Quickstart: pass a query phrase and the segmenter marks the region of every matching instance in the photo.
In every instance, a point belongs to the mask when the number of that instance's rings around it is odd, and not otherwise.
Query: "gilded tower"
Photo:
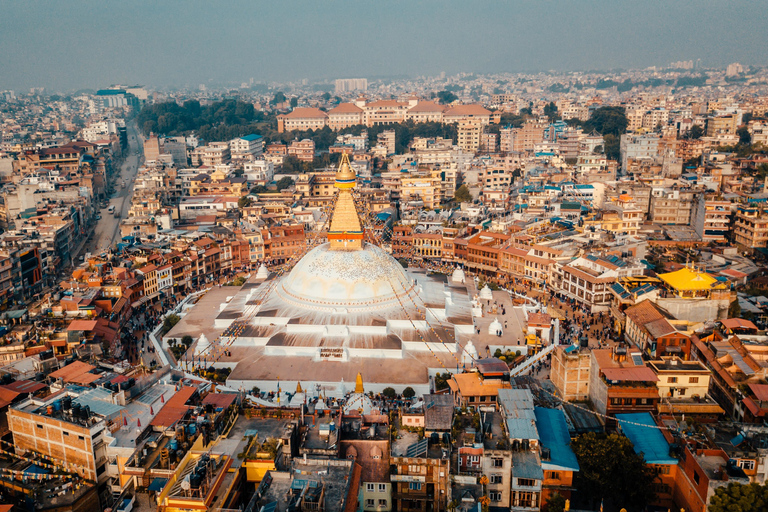
[[[349,251],[362,249],[363,231],[359,216],[351,192],[356,184],[356,176],[350,165],[347,154],[343,152],[339,167],[336,173],[335,187],[339,189],[338,196],[331,219],[328,235],[331,250],[344,250]]]

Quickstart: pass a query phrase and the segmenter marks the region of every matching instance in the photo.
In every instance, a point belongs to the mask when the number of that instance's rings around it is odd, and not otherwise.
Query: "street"
[[[107,208],[100,209],[101,219],[97,221],[91,239],[85,246],[85,251],[97,254],[104,251],[113,245],[119,238],[119,225],[122,220],[127,217],[130,206],[134,183],[141,160],[143,156],[138,132],[134,124],[131,122],[126,124],[129,144],[128,154],[123,163],[119,173],[114,180],[115,191],[109,199]],[[119,213],[119,217],[115,217],[113,213],[109,213],[108,208],[114,205],[115,211]]]

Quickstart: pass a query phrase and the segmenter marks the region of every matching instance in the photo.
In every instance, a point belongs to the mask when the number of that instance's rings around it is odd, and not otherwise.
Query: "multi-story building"
[[[731,214],[732,214],[730,201],[705,198],[704,194],[699,194],[694,201],[691,216],[691,223],[699,237],[706,242],[725,242],[729,229]]]
[[[669,189],[662,189],[660,190],[655,190],[650,199],[650,220],[655,223],[662,224],[676,224],[689,225],[691,222],[691,212],[697,193],[691,190]]]
[[[763,209],[759,207],[740,207],[736,213],[733,231],[734,242],[742,246],[749,248],[763,248],[768,246],[768,213]]]
[[[300,141],[294,140],[288,147],[288,155],[293,156],[302,161],[311,162],[315,156],[315,144],[313,139],[304,139]]]
[[[296,108],[288,114],[277,116],[278,124],[278,132],[282,133],[286,131],[300,130],[305,131],[310,129],[315,130],[320,129],[327,125],[328,121],[328,117],[327,113],[317,108]]]
[[[482,127],[479,123],[463,121],[459,123],[458,130],[458,147],[464,151],[471,153],[476,153],[480,148],[482,131]]]
[[[232,161],[251,161],[260,156],[263,152],[264,144],[264,140],[262,136],[255,134],[250,134],[232,140],[229,142],[231,157]]]
[[[442,199],[442,183],[438,172],[431,172],[426,175],[418,176],[420,175],[403,176],[400,180],[400,200],[405,203],[411,201],[422,201],[424,208],[433,209],[438,208]]]
[[[589,390],[591,355],[588,350],[581,350],[576,344],[566,346],[556,346],[552,358],[550,377],[552,382],[564,400],[569,401],[585,401],[589,395]]]
[[[445,444],[426,438],[420,441],[415,433],[401,431],[398,439],[393,441],[390,462],[392,469],[389,476],[392,486],[392,510],[411,511],[446,510],[450,483],[450,443]]]
[[[362,108],[352,103],[340,103],[339,105],[327,112],[327,126],[334,130],[338,130],[349,127],[364,124],[364,112]]]
[[[682,357],[686,360],[690,358],[691,346],[690,339],[686,332],[681,332],[670,322],[674,319],[662,311],[650,300],[645,300],[635,305],[631,306],[624,311],[626,322],[624,332],[624,337],[626,341],[643,351],[647,356],[655,358],[674,355]]]
[[[614,256],[602,257],[590,254],[576,259],[562,266],[559,273],[563,276],[560,285],[560,291],[567,296],[574,299],[594,312],[608,310],[613,296],[607,288],[619,278],[637,275],[642,275],[645,271],[645,266],[638,261],[626,261]]]
[[[589,397],[597,412],[604,415],[611,416],[620,413],[643,412],[655,412],[660,398],[656,384],[658,379],[653,371],[644,365],[639,351],[633,352],[622,346],[618,346],[613,349],[593,349],[591,355]]]

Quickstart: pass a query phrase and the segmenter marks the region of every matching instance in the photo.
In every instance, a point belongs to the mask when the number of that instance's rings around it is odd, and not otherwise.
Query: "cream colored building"
[[[590,364],[590,352],[586,350],[580,350],[573,346],[557,346],[552,356],[550,379],[557,389],[560,396],[563,400],[570,401],[586,400],[589,396]]]
[[[674,357],[664,357],[660,360],[653,360],[648,363],[649,367],[657,374],[659,394],[662,399],[678,399],[703,398],[707,395],[709,388],[711,373],[701,362],[693,360],[685,361],[676,356]]]

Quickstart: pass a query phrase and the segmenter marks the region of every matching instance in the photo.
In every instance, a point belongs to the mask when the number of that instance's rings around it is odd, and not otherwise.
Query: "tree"
[[[745,485],[734,482],[725,487],[718,487],[711,498],[709,506],[707,509],[710,512],[756,512],[768,510],[768,486],[754,483]]]
[[[251,198],[247,196],[244,196],[238,199],[238,207],[241,209],[247,207],[251,204]]]
[[[327,102],[328,101],[331,99],[331,94],[328,92],[326,92],[322,94],[321,98],[325,101]]]
[[[557,107],[554,102],[551,102],[545,106],[543,110],[544,114],[548,117],[550,122],[554,122],[560,118]]]
[[[584,124],[586,131],[594,130],[603,135],[611,134],[617,136],[625,132],[628,122],[626,117],[624,108],[616,106],[606,106],[597,108],[590,117]]]
[[[290,100],[290,104],[291,108],[296,108],[298,105],[298,98],[296,97],[292,97]]]
[[[294,180],[291,178],[286,176],[277,181],[276,186],[278,191],[281,191],[294,185]]]
[[[604,498],[617,506],[624,507],[631,511],[642,510],[654,497],[653,484],[655,477],[654,471],[646,465],[641,455],[636,454],[630,441],[625,437],[617,434],[605,435],[598,435],[594,433],[586,433],[573,440],[571,447],[577,458],[580,468],[577,479],[576,486],[580,495],[589,497],[591,507]]]
[[[457,202],[471,202],[473,199],[471,194],[467,186],[462,184],[459,188],[455,191],[454,198]]]
[[[188,347],[193,343],[193,339],[192,336],[188,335],[186,335],[181,338],[181,343]]]
[[[382,391],[382,395],[388,399],[393,399],[396,397],[396,393],[394,389],[391,387],[387,387]]]
[[[607,157],[614,160],[620,160],[620,138],[617,136],[612,134],[604,135],[604,152]]]
[[[443,373],[439,373],[435,375],[434,379],[435,385],[435,389],[438,391],[449,388],[448,382],[452,376],[448,371]]]
[[[747,127],[743,126],[736,131],[739,136],[739,144],[746,145],[751,144],[752,137]]]
[[[454,94],[448,90],[444,90],[437,93],[437,96],[441,104],[449,104],[457,100],[459,98]]]
[[[284,93],[281,91],[277,91],[270,102],[271,105],[275,105],[286,102],[286,97]]]
[[[409,399],[413,398],[416,394],[414,389],[413,388],[409,386],[404,389],[402,395],[404,398]]]
[[[566,499],[564,496],[558,493],[555,493],[549,497],[543,508],[544,512],[564,512]]]
[[[163,322],[163,327],[162,329],[163,335],[170,331],[180,320],[179,316],[175,314],[171,314],[166,317]]]
[[[692,125],[690,129],[687,132],[687,138],[695,140],[700,139],[704,134],[704,130],[701,126],[697,125]]]

